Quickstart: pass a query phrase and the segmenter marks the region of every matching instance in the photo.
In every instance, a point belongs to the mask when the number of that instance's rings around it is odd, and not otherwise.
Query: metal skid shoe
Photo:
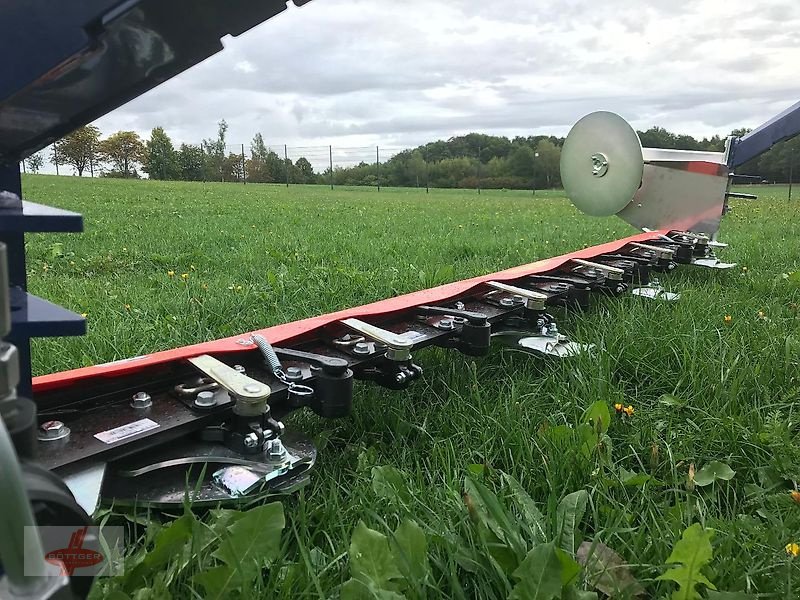
[[[195,435],[124,458],[109,465],[102,486],[101,497],[108,502],[164,508],[180,504],[188,497],[195,506],[214,505],[224,502],[250,500],[269,493],[291,492],[303,486],[309,479],[309,472],[316,459],[316,450],[310,440],[294,432],[286,432],[283,423],[272,418],[269,404],[270,386],[248,376],[239,368],[232,367],[208,355],[202,355],[188,360],[202,375],[193,387],[182,385],[176,386],[175,392],[199,411],[210,410],[232,403],[231,419],[199,430]],[[151,399],[145,394],[136,394],[132,402],[146,404]],[[297,394],[313,394],[314,390],[298,384]]]
[[[488,285],[500,291],[512,294],[512,301],[520,299],[524,306],[524,310],[521,315],[506,319],[490,337],[508,347],[541,356],[564,358],[592,351],[595,345],[572,342],[565,336],[559,333],[555,320],[545,309],[548,296],[538,292],[498,282],[489,282]],[[499,300],[500,306],[506,298]]]

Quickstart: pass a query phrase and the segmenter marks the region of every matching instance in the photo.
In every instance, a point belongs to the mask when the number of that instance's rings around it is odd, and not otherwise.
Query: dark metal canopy
[[[87,0],[55,2],[48,0],[0,3],[0,56],[4,57],[0,81],[0,162],[17,162],[73,130],[98,118],[221,50],[221,38],[229,34],[236,36],[284,11],[289,0]],[[310,0],[292,0],[298,7]]]

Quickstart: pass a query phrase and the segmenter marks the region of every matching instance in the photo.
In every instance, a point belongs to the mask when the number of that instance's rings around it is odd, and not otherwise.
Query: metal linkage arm
[[[776,144],[800,134],[800,101],[795,104],[741,138],[734,140],[729,152],[728,163],[729,168],[735,168],[766,152]]]

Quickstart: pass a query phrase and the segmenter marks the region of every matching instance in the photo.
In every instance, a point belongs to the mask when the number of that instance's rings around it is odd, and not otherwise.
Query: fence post
[[[380,167],[379,152],[379,148],[380,147],[376,146],[376,161],[377,187],[377,191],[380,191]]]
[[[330,186],[332,191],[334,189],[333,176],[333,171],[332,150],[332,145],[329,145],[330,170]]]
[[[482,147],[478,146],[478,150],[477,157],[478,157],[476,169],[476,183],[478,195],[482,194],[481,193],[480,178],[481,154],[481,148]]]
[[[289,170],[290,172],[289,166],[288,155],[287,146],[288,145],[284,144],[285,167],[286,175],[286,186],[288,189],[289,185]]]
[[[241,165],[242,171],[242,178],[243,184],[247,185],[246,184],[246,168],[245,153],[244,144],[241,144],[241,149],[242,161]]]
[[[792,195],[793,173],[793,161],[794,149],[790,147],[789,152],[789,181],[788,198],[788,202],[791,202]]]
[[[56,169],[56,175],[59,175],[59,168],[57,149],[55,142],[53,144],[53,156]]]

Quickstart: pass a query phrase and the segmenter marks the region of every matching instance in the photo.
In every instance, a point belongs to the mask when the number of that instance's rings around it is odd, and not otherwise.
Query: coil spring
[[[251,335],[251,340],[257,345],[270,369],[274,374],[282,373],[282,366],[278,357],[270,343],[262,336],[258,334]]]

